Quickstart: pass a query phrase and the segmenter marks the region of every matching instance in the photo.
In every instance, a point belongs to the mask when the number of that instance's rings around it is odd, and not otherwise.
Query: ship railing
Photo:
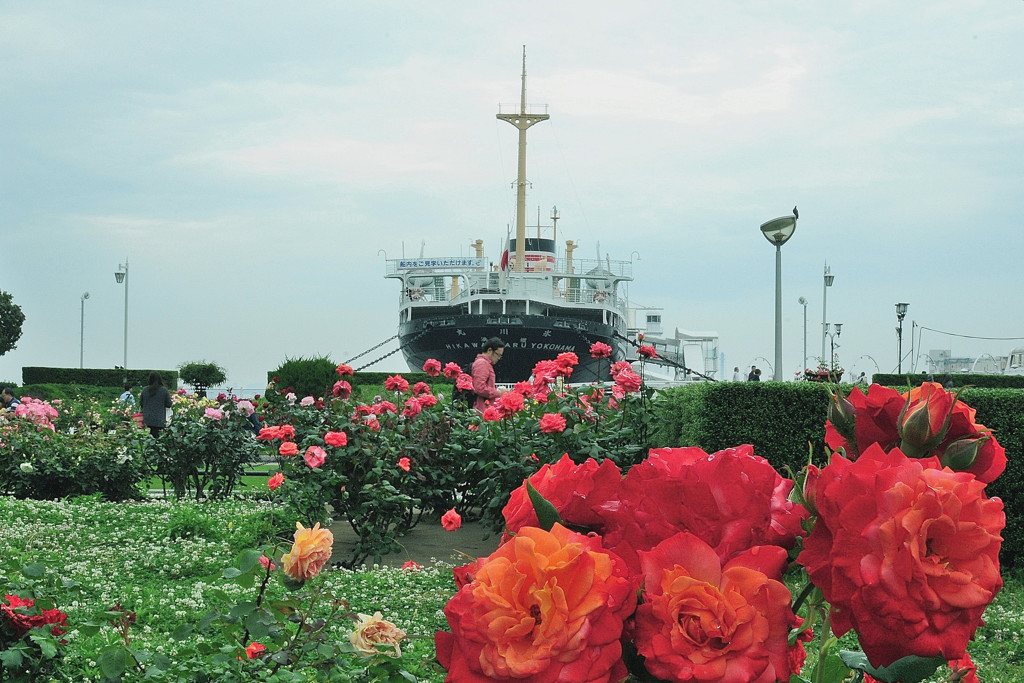
[[[610,277],[617,280],[631,280],[633,276],[633,263],[629,261],[618,261],[597,259],[559,258],[552,264],[544,263],[542,267],[537,267],[522,274],[512,271],[504,273],[507,278],[525,277],[532,278],[541,275],[560,279],[567,278],[600,279]],[[447,265],[435,267],[420,266],[415,269],[400,268],[399,264],[406,261],[400,259],[387,259],[385,263],[385,276],[400,278],[414,277],[418,278],[441,277],[486,278],[497,277],[499,274],[497,270],[475,266],[463,266]],[[452,263],[458,261],[464,257],[436,258],[438,262]],[[498,263],[484,258],[483,263]]]
[[[548,115],[548,104],[535,104],[527,103],[525,112],[525,116]],[[499,103],[499,115],[511,115],[520,113],[520,109],[521,103]]]

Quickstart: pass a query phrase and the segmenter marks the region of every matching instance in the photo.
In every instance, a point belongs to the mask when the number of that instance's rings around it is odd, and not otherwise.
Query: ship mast
[[[526,235],[525,216],[526,194],[526,130],[534,124],[549,119],[549,114],[528,113],[526,99],[526,54],[524,45],[523,50],[522,85],[520,107],[518,113],[508,114],[500,114],[500,107],[496,118],[510,123],[519,130],[516,223],[516,247],[514,271],[523,273],[525,265],[525,251]]]

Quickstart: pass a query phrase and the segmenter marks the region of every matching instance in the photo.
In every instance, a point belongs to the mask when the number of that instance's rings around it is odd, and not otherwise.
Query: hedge
[[[814,383],[780,383],[716,382],[674,388],[662,392],[655,404],[657,431],[652,442],[666,446],[699,446],[709,453],[747,443],[754,445],[756,454],[766,458],[784,475],[788,467],[794,474],[807,463],[809,446],[813,451],[813,460],[819,464],[825,463],[824,428],[829,400],[826,385]],[[968,387],[959,392],[959,398],[976,410],[976,421],[990,428],[1007,453],[1008,463],[1004,474],[988,486],[989,495],[1003,499],[1006,518],[1001,559],[1008,567],[1024,564],[1024,498],[1016,494],[1024,488],[1024,392],[1016,389],[978,388]],[[843,396],[850,391],[850,385],[840,385]]]
[[[1024,388],[1024,376],[1016,375],[972,374],[965,373],[943,374],[922,373],[906,374],[886,374],[874,374],[871,379],[874,383],[899,389],[905,391],[907,386],[916,387],[927,381],[939,382],[951,388],[977,387],[982,388],[1011,388],[1019,389]]]
[[[143,386],[148,385],[151,369],[131,369],[126,371],[121,369],[93,368],[82,369],[78,368],[38,367],[22,367],[22,384],[27,385],[50,384],[74,384],[107,387],[122,387],[126,380],[134,386]],[[156,370],[161,376],[165,385],[172,391],[178,387],[178,370]]]

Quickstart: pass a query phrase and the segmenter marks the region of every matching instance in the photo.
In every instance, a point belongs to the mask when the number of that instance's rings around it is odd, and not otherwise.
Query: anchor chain
[[[658,360],[663,364],[669,365],[684,370],[685,373],[697,376],[709,381],[714,382],[719,381],[714,378],[675,362],[669,359],[659,357]],[[631,340],[621,334],[617,331],[613,331],[613,335],[627,342],[636,348],[640,346],[639,342]]]
[[[347,365],[352,363],[356,359],[372,351],[397,338],[399,336],[396,334],[361,353],[354,356],[344,363]]]

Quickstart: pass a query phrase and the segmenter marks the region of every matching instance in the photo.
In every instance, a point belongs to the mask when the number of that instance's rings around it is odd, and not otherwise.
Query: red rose
[[[566,427],[566,421],[564,416],[558,413],[546,413],[539,419],[539,428],[542,433],[562,433]]]
[[[298,452],[298,447],[296,443],[291,441],[283,442],[279,448],[279,454],[282,456],[295,456]]]
[[[609,513],[609,528],[605,536],[605,545],[623,557],[633,569],[638,569],[637,550],[647,550],[681,531],[689,531],[713,547],[724,560],[755,546],[768,545],[791,547],[802,531],[801,523],[807,516],[806,509],[787,499],[794,482],[780,476],[765,459],[754,455],[752,446],[746,445],[709,455],[699,448],[654,449],[644,462],[630,468],[623,481],[618,508]]]
[[[423,364],[423,371],[431,377],[436,377],[440,375],[442,367],[440,361],[430,358]]]
[[[427,383],[423,382],[417,382],[412,388],[413,395],[418,397],[422,395],[431,393],[431,388]]]
[[[649,359],[658,357],[656,351],[654,347],[650,345],[642,345],[637,348],[637,355],[643,358]]]
[[[344,364],[340,364],[336,367],[336,371],[339,376],[354,376],[354,371],[352,367],[348,365]],[[276,383],[277,379],[275,376],[274,380]]]
[[[279,426],[279,437],[283,440],[294,440],[296,433],[294,426],[289,424]]]
[[[268,488],[271,490],[275,490],[280,487],[284,483],[285,478],[282,472],[278,472],[268,479]]]
[[[266,651],[266,647],[261,644],[257,642],[253,641],[245,650],[248,659],[254,659]]]
[[[411,462],[410,458],[406,457],[401,457],[398,462],[398,467],[404,471],[409,472],[411,468]]]
[[[392,391],[403,392],[409,390],[409,383],[400,375],[386,377],[385,384],[385,390]]]
[[[340,379],[339,381],[335,382],[332,388],[332,395],[343,400],[348,399],[352,392],[352,388],[349,382]]]
[[[985,498],[984,484],[968,473],[941,469],[936,458],[909,459],[897,448],[886,454],[880,446],[872,445],[854,462],[836,454],[821,472],[815,493],[819,516],[798,558],[831,605],[831,626],[838,636],[855,628],[862,648],[873,666],[886,666],[906,655],[960,659],[981,621],[982,613],[1001,587],[998,556],[1005,519],[1001,500]]]
[[[422,407],[431,407],[437,404],[437,397],[428,393],[420,395],[417,399]]]
[[[596,359],[609,358],[611,355],[612,350],[611,346],[602,342],[596,342],[591,346],[590,353],[592,358]]]
[[[496,399],[495,405],[505,418],[521,411],[525,408],[525,403],[523,395],[514,391],[510,391],[504,393]]]
[[[342,431],[328,431],[324,436],[324,440],[325,444],[336,448],[345,447],[347,444],[347,434]]]
[[[555,465],[546,464],[527,480],[541,495],[554,506],[566,523],[603,532],[605,525],[605,516],[600,508],[617,498],[618,490],[622,477],[620,470],[611,459],[606,459],[600,465],[591,458],[578,466],[566,453]],[[537,526],[539,521],[524,484],[513,491],[502,513],[506,523],[507,533],[515,533],[526,526]]]
[[[456,388],[462,390],[473,390],[473,381],[472,376],[464,373],[462,373],[457,376],[456,383]]]
[[[855,427],[856,441],[851,443],[841,436],[831,422],[826,422],[826,443],[834,450],[845,448],[847,455],[852,458],[872,444],[877,443],[887,450],[897,444],[899,437],[897,423],[900,413],[906,404],[906,399],[894,390],[873,383],[869,388],[866,396],[855,386],[847,398],[855,411],[856,419]]]
[[[631,369],[627,368],[622,370],[613,378],[616,385],[626,392],[634,392],[640,390],[642,383],[642,378]]]
[[[603,551],[598,538],[580,535],[556,524],[550,532],[528,527],[488,557],[481,559],[471,583],[463,586],[444,609],[452,633],[438,632],[434,638],[438,660],[449,671],[447,680],[472,683],[506,680],[510,681],[600,683],[623,680],[627,676],[620,643],[624,621],[632,612],[636,603],[635,588],[618,559]]]
[[[660,680],[685,682],[689,681],[771,683],[790,680],[791,662],[790,650],[804,650],[799,639],[792,648],[788,644],[789,630],[801,622],[792,611],[790,591],[779,581],[787,560],[787,552],[778,546],[760,546],[747,551],[724,563],[712,548],[692,534],[680,533],[662,542],[651,551],[640,553],[644,579],[643,600],[635,615],[635,641],[647,670]]]
[[[462,372],[461,367],[457,363],[449,362],[445,364],[443,371],[444,376],[449,379],[456,379]]]
[[[441,520],[441,524],[446,531],[454,531],[461,527],[462,523],[461,515],[459,515],[453,507],[442,515]]]
[[[418,399],[414,397],[411,397],[404,402],[405,407],[402,412],[403,416],[410,418],[414,417],[420,413],[422,409],[421,405]]]

